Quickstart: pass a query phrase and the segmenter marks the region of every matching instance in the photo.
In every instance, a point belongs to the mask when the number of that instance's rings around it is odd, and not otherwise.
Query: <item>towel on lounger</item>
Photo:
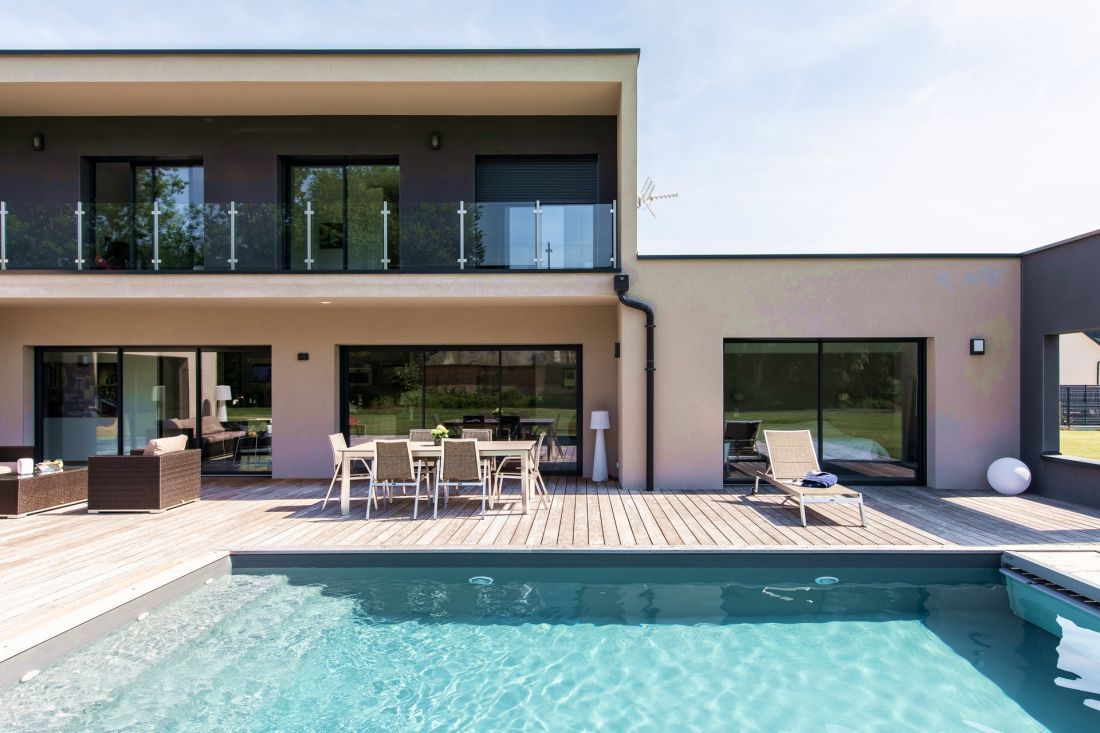
[[[811,471],[806,473],[801,482],[802,487],[817,488],[828,488],[838,483],[838,476],[827,472],[815,472]]]

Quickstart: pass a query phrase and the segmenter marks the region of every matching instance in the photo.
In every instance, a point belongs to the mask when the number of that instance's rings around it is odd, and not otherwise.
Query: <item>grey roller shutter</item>
[[[516,202],[539,201],[552,204],[593,204],[598,202],[597,187],[598,183],[597,160],[595,156],[525,156],[491,157],[478,157],[476,181],[478,202]]]

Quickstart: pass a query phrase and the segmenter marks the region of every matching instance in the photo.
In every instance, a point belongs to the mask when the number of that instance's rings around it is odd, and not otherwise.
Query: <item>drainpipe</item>
[[[629,275],[614,275],[613,286],[621,303],[630,308],[642,311],[646,317],[647,340],[646,349],[646,491],[654,491],[654,374],[655,370],[654,345],[655,315],[652,306],[645,302],[632,298],[626,294],[629,289]]]

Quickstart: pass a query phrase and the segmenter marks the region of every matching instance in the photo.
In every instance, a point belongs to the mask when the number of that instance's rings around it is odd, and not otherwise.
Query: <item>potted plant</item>
[[[442,439],[449,436],[449,430],[444,425],[440,424],[431,430],[431,434],[435,445],[441,445]]]

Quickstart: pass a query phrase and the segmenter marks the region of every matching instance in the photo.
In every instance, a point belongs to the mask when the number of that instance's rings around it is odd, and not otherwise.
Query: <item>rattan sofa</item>
[[[159,512],[200,499],[201,483],[201,450],[190,449],[161,455],[147,456],[140,449],[127,456],[93,456],[88,458],[88,513],[133,511],[140,512]]]

